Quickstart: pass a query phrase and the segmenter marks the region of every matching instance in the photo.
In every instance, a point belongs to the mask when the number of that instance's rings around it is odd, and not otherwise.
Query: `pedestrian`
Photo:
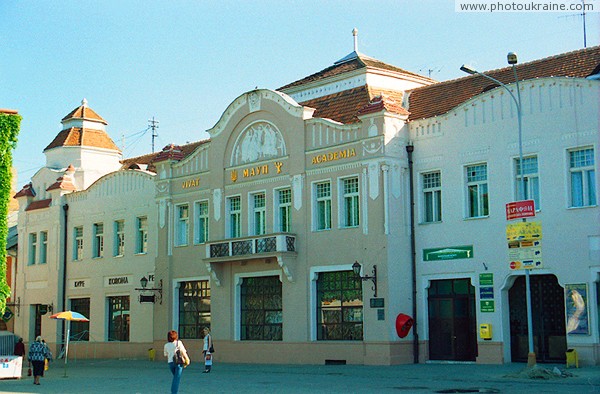
[[[46,359],[47,360],[52,361],[52,355],[49,349],[43,341],[41,336],[37,336],[35,342],[30,345],[28,357],[33,367],[34,385],[40,385],[40,378],[43,374]]]
[[[171,387],[171,393],[174,394],[178,393],[180,381],[184,365],[177,364],[174,359],[176,351],[179,350],[185,361],[185,366],[189,365],[189,358],[184,345],[178,338],[178,333],[174,330],[168,331],[167,338],[168,342],[164,346],[164,356],[166,356],[169,368],[173,376]]]
[[[203,354],[205,362],[205,368],[204,373],[210,373],[212,368],[213,358],[214,349],[213,344],[212,337],[210,333],[210,329],[208,327],[204,327],[203,330],[204,337],[203,342]]]
[[[18,342],[16,344],[15,343],[13,355],[24,357],[26,352],[24,343],[22,338],[19,338]]]

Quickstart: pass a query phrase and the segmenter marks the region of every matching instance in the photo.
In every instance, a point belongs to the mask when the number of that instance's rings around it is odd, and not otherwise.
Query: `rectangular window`
[[[254,277],[244,278],[241,287],[241,340],[251,340],[282,341],[282,284],[278,276],[271,276],[269,277]]]
[[[108,302],[108,341],[129,341],[130,311],[130,301],[129,296],[113,296],[107,298]]]
[[[119,220],[114,222],[114,256],[124,256],[125,236],[125,225],[124,220]]]
[[[253,235],[262,235],[266,233],[266,208],[265,193],[257,193],[251,195],[252,202],[253,206],[253,215],[252,219],[253,229]]]
[[[48,239],[48,233],[47,231],[43,231],[41,232],[40,233],[40,249],[39,264],[46,264],[47,262]]]
[[[29,253],[28,264],[33,266],[36,262],[37,252],[37,234],[35,233],[30,233],[29,236]]]
[[[351,271],[337,271],[333,272],[319,272],[317,283],[317,340],[363,340],[363,313],[362,290],[362,281]]]
[[[489,202],[487,176],[487,164],[477,164],[479,165],[468,166],[466,167],[467,183],[467,194],[468,198],[467,217],[472,218],[489,216]]]
[[[84,240],[83,237],[83,228],[84,227],[80,226],[74,228],[74,241],[73,260],[75,261],[79,261],[83,259]]]
[[[342,205],[344,211],[342,216],[343,218],[342,227],[355,227],[359,225],[359,216],[360,212],[359,197],[359,182],[358,177],[351,177],[353,178],[342,179],[343,201]]]
[[[593,206],[597,204],[596,195],[595,169],[594,154],[593,147],[569,151],[570,190],[570,206],[574,207]]]
[[[74,341],[89,341],[89,322],[82,322],[72,321],[70,324],[70,339]],[[77,312],[89,318],[90,316],[90,298],[79,298],[75,299],[70,299],[70,310]]]
[[[195,227],[195,243],[197,244],[206,243],[209,239],[209,210],[208,201],[201,201],[195,203],[196,220]]]
[[[426,173],[422,175],[423,196],[423,223],[441,222],[442,218],[441,185],[441,173],[437,170],[436,172]]]
[[[523,167],[521,170],[520,159],[515,159],[515,171],[516,175],[515,184],[515,192],[516,200],[534,200],[536,210],[540,210],[539,186],[538,163],[537,156],[523,157]],[[521,191],[523,184],[525,193]]]
[[[147,217],[137,217],[137,233],[136,250],[136,254],[143,254],[147,253],[147,249],[148,245],[147,246],[148,236],[148,228]]]
[[[316,230],[327,230],[331,229],[331,185],[328,181],[326,182],[322,182],[315,184],[315,188],[316,216]]]
[[[209,281],[206,280],[202,281],[195,281],[181,282],[179,288],[179,327],[178,332],[180,337],[186,339],[202,339],[202,327],[210,327],[211,319],[211,291]]]
[[[277,218],[277,232],[291,232],[291,189],[287,188],[285,189],[277,190],[276,192],[278,209]]]
[[[228,198],[229,223],[229,238],[237,238],[241,236],[241,198],[238,196]]]
[[[104,249],[104,238],[103,223],[97,223],[93,225],[94,238],[93,241],[93,257],[96,258],[103,257]]]
[[[175,246],[183,246],[188,244],[189,226],[189,209],[187,204],[176,206],[176,213],[175,236]]]

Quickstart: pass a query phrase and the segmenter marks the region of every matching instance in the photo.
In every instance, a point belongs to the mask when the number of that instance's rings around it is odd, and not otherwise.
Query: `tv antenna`
[[[157,131],[156,131],[159,127],[158,125],[159,121],[154,119],[156,118],[153,115],[152,119],[150,119],[148,120],[149,124],[149,128],[152,129],[152,153],[154,153],[155,149],[155,138],[158,137]]]

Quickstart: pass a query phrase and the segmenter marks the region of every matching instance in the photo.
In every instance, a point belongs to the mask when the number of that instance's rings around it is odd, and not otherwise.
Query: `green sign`
[[[493,286],[493,273],[483,273],[479,275],[479,282],[480,286]]]
[[[483,312],[494,312],[495,310],[494,301],[492,300],[480,300],[480,311]]]
[[[4,322],[8,322],[14,315],[12,311],[12,310],[8,307],[5,308],[5,312],[1,317]]]
[[[427,249],[423,249],[423,261],[450,260],[456,259],[460,259],[473,258],[473,245],[467,246],[457,246],[438,248]]]

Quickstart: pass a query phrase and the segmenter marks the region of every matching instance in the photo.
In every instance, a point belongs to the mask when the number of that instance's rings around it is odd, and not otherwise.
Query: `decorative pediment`
[[[244,129],[236,141],[232,151],[231,162],[231,166],[242,165],[255,162],[262,161],[284,156],[286,155],[286,146],[282,135],[275,125],[265,121],[260,121],[251,124]]]

